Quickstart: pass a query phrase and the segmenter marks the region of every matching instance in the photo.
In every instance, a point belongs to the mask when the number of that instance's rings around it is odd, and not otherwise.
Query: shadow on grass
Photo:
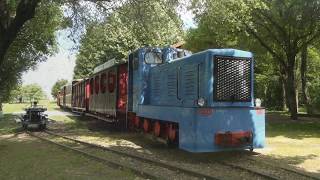
[[[111,179],[116,179],[117,176],[120,179],[125,179],[128,177],[132,177],[127,179],[134,179],[132,174],[113,169],[108,167],[103,164],[92,161],[83,156],[81,156],[76,153],[62,149],[56,146],[31,137],[27,135],[22,135],[17,137],[11,136],[9,139],[0,139],[0,153],[3,154],[0,158],[0,179],[105,179],[105,177],[109,177]]]
[[[56,131],[63,132],[76,129],[86,129],[86,124],[87,119],[82,116],[65,115],[63,116],[59,115],[57,116],[53,116],[49,118],[49,124],[50,128]]]
[[[320,126],[320,120],[316,118],[300,117],[299,120],[291,120],[289,116],[281,114],[277,114],[273,113],[271,114],[267,114],[266,119],[266,133],[267,137],[271,137],[282,136],[293,139],[314,138],[320,138],[320,132],[319,134]]]
[[[0,135],[14,133],[19,133],[23,130],[20,123],[16,123],[15,120],[16,116],[15,116],[11,114],[4,114],[4,115],[0,120]]]

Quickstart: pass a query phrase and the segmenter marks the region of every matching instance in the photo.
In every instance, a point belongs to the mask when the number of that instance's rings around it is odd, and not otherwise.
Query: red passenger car
[[[127,63],[120,63],[113,59],[95,68],[94,72],[89,78],[80,80],[73,84],[72,89],[72,107],[73,111],[85,112],[90,116],[103,120],[111,122],[116,122],[117,116],[126,115],[127,97],[127,82],[128,78],[127,71]]]

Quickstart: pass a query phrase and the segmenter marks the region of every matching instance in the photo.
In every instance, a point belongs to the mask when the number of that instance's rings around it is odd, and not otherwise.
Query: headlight
[[[202,107],[203,106],[205,105],[205,99],[203,98],[199,98],[197,102],[198,105]]]
[[[261,107],[261,99],[257,98],[256,100],[255,98],[255,103],[256,107]]]

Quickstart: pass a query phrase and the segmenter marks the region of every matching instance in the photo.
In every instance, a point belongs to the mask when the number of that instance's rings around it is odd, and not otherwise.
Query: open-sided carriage
[[[30,107],[25,109],[26,112],[27,113],[22,116],[22,125],[24,129],[31,128],[37,128],[40,130],[42,130],[46,128],[47,120],[47,116],[44,112],[48,109],[41,106],[37,106],[37,104],[38,103],[34,102],[33,106]]]

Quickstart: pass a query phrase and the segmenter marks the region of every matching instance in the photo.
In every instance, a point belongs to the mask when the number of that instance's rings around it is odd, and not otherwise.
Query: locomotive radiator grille
[[[157,72],[153,72],[151,76],[152,81],[150,82],[152,82],[151,85],[151,93],[152,97],[160,97],[161,93],[161,80],[159,74],[161,73]]]
[[[167,77],[167,95],[170,97],[176,98],[177,96],[177,77],[176,72],[172,72],[168,74]]]
[[[214,76],[215,80],[214,87],[214,99],[217,101],[228,101],[235,102],[251,101],[251,58],[226,57],[216,56],[214,59]]]

